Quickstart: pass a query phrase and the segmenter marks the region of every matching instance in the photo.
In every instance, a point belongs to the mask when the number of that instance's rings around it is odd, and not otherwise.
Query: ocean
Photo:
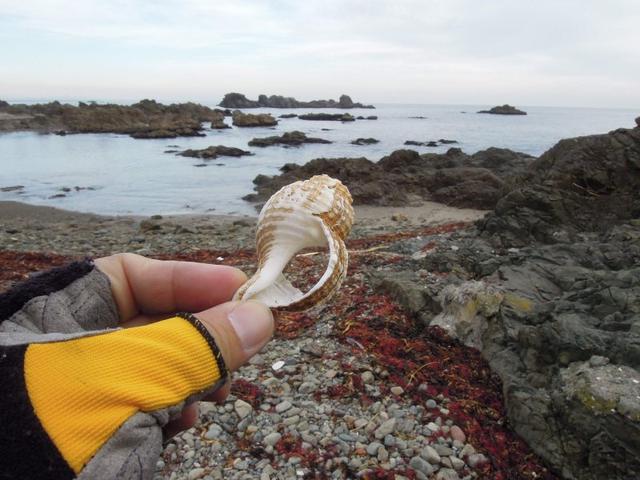
[[[519,107],[528,112],[527,116],[482,115],[475,112],[488,106],[467,105],[377,105],[375,110],[355,109],[347,111],[355,116],[378,115],[378,120],[358,120],[354,122],[306,121],[295,118],[279,120],[279,126],[272,128],[234,128],[221,131],[205,129],[206,137],[148,140],[136,140],[125,135],[109,134],[46,135],[29,132],[0,133],[0,188],[23,184],[24,190],[0,192],[0,200],[13,200],[99,214],[133,214],[138,215],[200,213],[256,215],[255,207],[241,199],[253,190],[252,180],[257,174],[276,175],[284,163],[303,164],[314,158],[363,157],[376,161],[397,149],[410,148],[418,151],[443,153],[453,145],[470,154],[492,146],[510,149],[538,156],[563,138],[602,133],[621,127],[631,128],[639,112],[634,110],[544,107]],[[333,144],[311,144],[288,148],[277,146],[262,148],[248,147],[247,142],[255,137],[278,135],[297,129],[310,136],[328,139]],[[237,158],[221,157],[207,162],[207,167],[194,167],[202,160],[178,156],[165,150],[201,149],[211,145],[224,145],[252,151],[256,155]],[[333,113],[346,111],[331,109],[250,109],[250,113],[267,112],[277,116],[288,113],[328,112]],[[456,140],[459,144],[434,147],[404,147],[405,140],[430,141],[441,139]],[[381,140],[378,144],[363,146],[351,145],[351,141],[361,137]]]

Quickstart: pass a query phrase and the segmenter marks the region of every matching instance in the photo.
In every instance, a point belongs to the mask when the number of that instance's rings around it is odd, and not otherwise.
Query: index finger
[[[226,266],[187,262],[154,260],[133,254],[118,254],[95,260],[96,266],[110,278],[112,292],[119,310],[121,323],[128,320],[139,314],[161,314],[181,311],[192,312],[201,311],[230,300],[235,292],[246,280],[246,275],[238,269]]]

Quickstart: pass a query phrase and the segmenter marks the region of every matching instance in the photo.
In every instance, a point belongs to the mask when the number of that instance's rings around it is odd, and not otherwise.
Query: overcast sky
[[[225,92],[240,91],[255,99],[259,93],[290,95],[302,100],[337,97],[348,92],[356,101],[410,103],[547,105],[640,108],[640,0],[281,0],[81,0],[0,0],[0,98],[12,100],[35,98],[135,100],[144,97],[172,100],[218,101]]]

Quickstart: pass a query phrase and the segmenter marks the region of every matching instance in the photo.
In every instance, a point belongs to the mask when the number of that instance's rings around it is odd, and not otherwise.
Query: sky
[[[363,103],[406,103],[541,106],[640,108],[640,2],[636,0],[227,0],[0,0],[0,99],[12,101],[35,99],[136,101],[141,98],[217,103],[227,91],[241,92],[254,99],[261,93],[294,96],[300,100],[336,98],[344,92]]]

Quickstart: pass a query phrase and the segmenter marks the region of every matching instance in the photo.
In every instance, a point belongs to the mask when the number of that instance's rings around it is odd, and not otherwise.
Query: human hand
[[[37,479],[104,478],[151,478],[161,449],[162,439],[194,424],[198,415],[194,399],[223,400],[228,393],[228,373],[236,369],[264,346],[273,333],[273,318],[268,308],[257,302],[227,302],[246,277],[239,270],[229,267],[181,262],[151,260],[135,255],[123,254],[92,261],[76,262],[36,275],[0,294],[0,378],[4,388],[0,390],[0,448],[4,453],[0,459],[0,476]]]
[[[234,293],[247,279],[245,274],[233,267],[187,262],[153,260],[135,254],[119,254],[95,260],[96,266],[110,278],[112,292],[120,314],[121,327],[141,326],[171,316],[177,312],[193,312],[214,337],[230,372],[234,371],[262,348],[273,335],[273,318],[269,309],[258,302],[228,303]],[[170,421],[164,428],[165,439],[194,426],[198,417],[198,403],[194,402],[186,406],[179,417]],[[229,395],[229,385],[227,381],[222,387],[201,400],[222,402]]]

